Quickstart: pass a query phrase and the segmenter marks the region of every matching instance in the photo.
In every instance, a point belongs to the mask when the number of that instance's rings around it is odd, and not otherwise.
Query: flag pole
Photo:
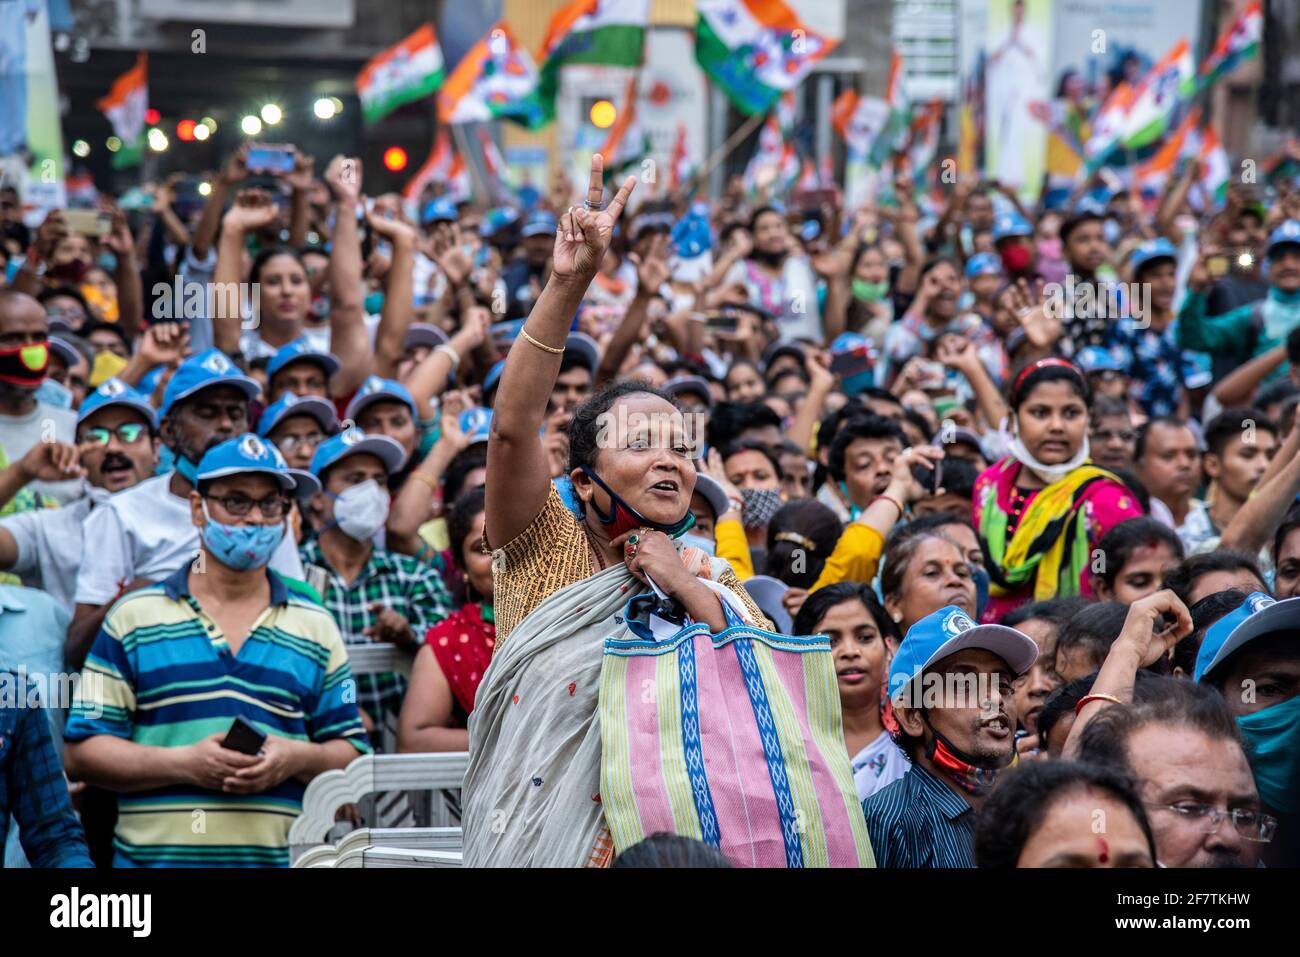
[[[487,198],[489,204],[494,201],[491,188],[474,158],[467,148],[468,142],[465,136],[462,124],[449,124],[457,150],[466,161],[476,188],[482,190],[481,194]]]
[[[752,115],[725,140],[714,152],[686,185],[686,195],[691,195],[698,187],[701,181],[705,178],[762,122],[767,118],[768,113],[757,113]]]

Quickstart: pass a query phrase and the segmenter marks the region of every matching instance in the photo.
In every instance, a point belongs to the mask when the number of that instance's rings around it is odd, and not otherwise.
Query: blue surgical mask
[[[1108,218],[1103,222],[1103,232],[1105,240],[1108,244],[1113,246],[1118,243],[1122,235],[1122,228],[1117,220]]]
[[[687,533],[681,536],[680,540],[683,545],[700,549],[706,554],[710,556],[716,556],[716,545],[713,540],[699,535]]]
[[[1251,767],[1262,802],[1275,811],[1290,814],[1300,813],[1300,695],[1249,715],[1238,717],[1238,724],[1246,741]]]
[[[74,395],[71,391],[53,379],[46,378],[34,392],[34,397],[41,403],[59,409],[72,409]]]
[[[205,548],[221,563],[237,571],[261,568],[267,565],[283,538],[286,524],[234,526],[215,522],[209,515],[205,501],[202,508],[207,522],[202,531],[202,538]]]
[[[178,472],[192,484],[197,484],[197,463],[193,462],[187,456],[177,454],[175,457],[174,468]]]

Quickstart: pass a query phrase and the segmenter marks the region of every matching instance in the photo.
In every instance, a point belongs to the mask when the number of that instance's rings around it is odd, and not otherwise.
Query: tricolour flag
[[[494,184],[497,192],[511,199],[515,198],[513,187],[507,182],[505,177],[506,169],[504,160],[496,143],[485,127],[479,127],[477,131],[485,169],[489,183]]]
[[[652,148],[648,134],[637,119],[637,80],[635,74],[628,80],[623,104],[605,142],[598,151],[603,156],[607,179],[612,176],[616,179],[626,170],[646,157]]]
[[[868,159],[869,164],[880,168],[891,159],[894,154],[907,148],[910,137],[912,118],[912,106],[907,90],[905,65],[900,54],[895,49],[891,54],[891,62],[888,76],[885,100],[887,111],[884,128],[873,144]]]
[[[402,105],[433,94],[441,87],[445,74],[443,58],[432,24],[426,23],[402,41],[371,59],[356,77],[356,85],[366,123],[375,122]]]
[[[1157,199],[1162,195],[1171,177],[1175,175],[1180,161],[1195,153],[1196,131],[1200,121],[1200,110],[1193,108],[1153,156],[1136,167],[1133,176],[1133,187],[1148,204]]]
[[[1245,7],[1219,38],[1213,50],[1202,64],[1200,74],[1202,83],[1211,84],[1237,67],[1244,61],[1257,55],[1263,30],[1263,12],[1260,0],[1255,0]]]
[[[782,95],[760,131],[756,149],[744,172],[743,179],[748,193],[755,194],[765,187],[775,193],[775,186],[783,182],[793,182],[799,174],[799,165],[792,141],[795,103],[793,93],[787,93]]]
[[[537,69],[529,53],[518,44],[505,21],[500,21],[460,61],[447,79],[438,96],[438,116],[441,123],[482,122],[503,117],[517,117],[528,126],[538,119],[528,113],[539,110],[533,95],[538,83]]]
[[[443,195],[458,202],[469,197],[472,191],[469,172],[461,156],[453,150],[447,126],[441,126],[438,131],[429,156],[408,182],[403,191],[403,196],[408,203],[419,204],[428,185],[439,183],[445,184]]]
[[[1114,88],[1100,107],[1092,122],[1090,135],[1084,144],[1084,153],[1090,173],[1101,166],[1119,146],[1126,127],[1127,118],[1135,97],[1135,88],[1126,81],[1121,81]]]
[[[148,107],[147,54],[140,52],[133,67],[115,79],[108,94],[97,102],[97,107],[109,119],[115,135],[121,140],[122,146],[112,157],[111,164],[114,168],[123,168],[138,164],[143,156],[145,116]]]
[[[645,34],[648,23],[650,0],[576,0],[558,11],[551,20],[536,61],[541,64],[538,85],[529,114],[530,125],[539,126],[554,118],[560,71],[565,65],[584,64],[635,67],[643,63]]]
[[[1196,89],[1195,63],[1187,40],[1183,39],[1174,45],[1138,84],[1134,91],[1133,101],[1127,112],[1120,144],[1127,150],[1134,150],[1151,145],[1163,137],[1172,125],[1175,114],[1192,96]]]
[[[1201,164],[1197,178],[1189,195],[1192,200],[1199,197],[1201,210],[1206,211],[1220,208],[1226,200],[1230,173],[1229,159],[1212,126],[1206,126],[1200,133],[1200,148],[1196,157]]]
[[[690,179],[694,172],[694,164],[691,163],[688,150],[687,128],[685,123],[679,123],[677,129],[670,162],[670,189],[675,190],[681,189]]]
[[[698,0],[699,15],[696,38],[696,59],[708,75],[725,90],[738,109],[750,116],[766,112],[781,93],[794,89],[804,78],[816,62],[828,54],[838,42],[811,31],[782,0]]]
[[[944,100],[935,98],[916,112],[910,125],[910,137],[907,153],[915,178],[919,183],[924,181],[937,151],[944,106]]]
[[[878,97],[862,96],[852,89],[847,89],[835,101],[832,112],[832,124],[845,141],[847,158],[851,162],[867,163],[873,152],[874,145],[884,130],[889,119],[889,106],[884,99]]]

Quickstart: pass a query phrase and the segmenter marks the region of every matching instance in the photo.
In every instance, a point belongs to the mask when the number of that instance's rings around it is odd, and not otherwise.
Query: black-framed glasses
[[[1181,802],[1173,805],[1147,803],[1150,808],[1169,811],[1183,820],[1196,824],[1205,833],[1214,833],[1226,819],[1230,819],[1237,833],[1245,840],[1255,843],[1270,843],[1278,825],[1277,819],[1264,813],[1240,808],[1226,810],[1213,805],[1197,802]]]
[[[273,494],[259,500],[240,493],[232,493],[224,496],[205,496],[211,501],[216,501],[230,514],[237,517],[246,517],[255,506],[264,518],[275,519],[283,517],[290,509],[290,499],[282,494]]]
[[[325,438],[324,434],[320,432],[315,432],[300,436],[286,435],[275,443],[282,453],[288,454],[300,445],[312,449],[318,446]]]
[[[81,434],[80,443],[103,447],[107,445],[115,434],[124,445],[134,444],[148,428],[142,423],[123,423],[112,429],[101,427],[94,427],[83,430]]]

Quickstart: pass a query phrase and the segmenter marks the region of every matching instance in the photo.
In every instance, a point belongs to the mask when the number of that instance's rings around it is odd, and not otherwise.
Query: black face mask
[[[43,341],[11,349],[0,350],[0,383],[24,391],[34,391],[45,380],[49,357],[48,343]]]
[[[752,258],[770,268],[777,268],[782,265],[787,255],[786,251],[774,252],[766,252],[756,249],[751,252]]]
[[[48,275],[60,281],[75,284],[80,283],[89,270],[90,265],[82,259],[74,259],[68,262],[52,266],[47,271]]]

